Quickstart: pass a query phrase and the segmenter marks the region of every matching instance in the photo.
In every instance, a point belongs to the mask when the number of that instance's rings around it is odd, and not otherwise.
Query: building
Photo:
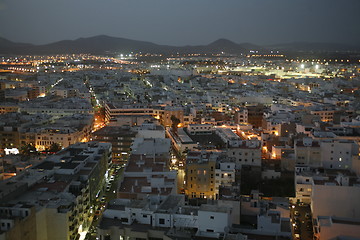
[[[360,240],[360,221],[355,219],[350,219],[333,217],[329,216],[319,216],[315,221],[316,225],[315,228],[315,235],[317,239],[326,240],[337,239],[341,238],[342,239],[347,239]]]
[[[304,138],[301,140],[297,140],[294,145],[295,157],[295,161],[297,165],[301,165],[314,167],[318,167],[322,166],[321,159],[321,153],[320,142],[312,139],[313,138]]]
[[[176,179],[177,175],[176,171],[170,171],[169,165],[170,159],[159,155],[139,154],[131,154],[131,155],[128,161],[121,179],[119,183],[118,194],[118,198],[139,199],[146,198],[147,195],[152,194],[164,195],[175,194],[177,191],[177,181]]]
[[[192,151],[187,154],[185,169],[185,194],[190,198],[203,198],[216,199],[215,171],[216,167],[216,161],[219,155],[219,153],[208,151]]]
[[[184,195],[173,195],[165,197],[151,196],[141,200],[116,199],[109,203],[108,207],[104,212],[98,227],[98,237],[101,239],[126,239],[130,238],[147,239],[204,239],[217,239],[221,237],[232,224],[231,217],[231,207],[217,203],[211,204],[204,204],[199,207],[189,206],[185,205]]]
[[[0,196],[0,214],[7,214],[7,218],[1,220],[4,225],[1,229],[2,239],[31,239],[44,240],[48,239],[65,240],[78,239],[82,234],[86,234],[87,230],[90,226],[93,215],[91,208],[96,199],[97,194],[104,184],[104,180],[111,158],[111,145],[106,143],[88,142],[90,143],[80,143],[71,146],[49,157],[44,161],[19,175],[10,179],[0,182],[1,195]],[[15,238],[21,233],[24,234],[19,238]]]
[[[355,219],[360,218],[360,212],[359,203],[357,200],[360,196],[360,180],[356,175],[348,170],[330,170],[305,167],[296,167],[295,178],[295,182],[296,198],[300,201],[311,203],[311,209],[314,217],[321,216],[333,216],[341,218],[353,218]],[[341,208],[337,207],[341,202]]]
[[[105,106],[105,118],[106,122],[108,122],[112,120],[122,116],[154,116],[154,112],[153,108],[149,107],[146,107],[138,105],[123,105],[112,103],[106,103]]]
[[[129,155],[131,151],[131,146],[136,136],[137,132],[129,127],[120,127],[106,126],[92,133],[91,135],[92,140],[102,142],[106,142],[111,143],[112,147],[113,159],[113,163],[120,164],[124,164]]]
[[[240,169],[244,166],[262,167],[261,166],[261,146],[260,141],[256,140],[240,140],[238,142],[227,149],[226,148],[227,156],[235,162],[236,168],[236,169]]]

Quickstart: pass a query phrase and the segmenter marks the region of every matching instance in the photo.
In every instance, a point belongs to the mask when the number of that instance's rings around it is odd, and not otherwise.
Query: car
[[[103,195],[100,201],[100,202],[104,203],[106,201],[106,197],[104,196]]]
[[[297,226],[295,223],[294,229],[294,233],[300,233],[299,230],[298,224]]]
[[[306,229],[309,231],[313,230],[313,226],[311,221],[308,221],[306,224]]]
[[[296,210],[294,212],[294,216],[300,216],[300,212]]]
[[[106,189],[106,191],[110,191],[111,187],[112,186],[107,186]]]

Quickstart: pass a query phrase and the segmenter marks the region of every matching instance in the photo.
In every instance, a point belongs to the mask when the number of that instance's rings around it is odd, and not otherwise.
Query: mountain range
[[[43,45],[36,45],[25,43],[17,43],[0,37],[0,54],[17,54],[21,55],[28,54],[45,54],[86,53],[95,54],[118,53],[143,52],[144,53],[161,53],[165,54],[178,53],[218,53],[223,52],[236,54],[247,53],[251,50],[256,50],[262,52],[268,52],[272,50],[278,50],[282,52],[323,52],[327,51],[331,52],[342,51],[360,51],[360,46],[353,46],[344,44],[322,43],[316,43],[296,42],[292,43],[262,46],[246,43],[239,44],[226,39],[219,39],[207,45],[195,46],[184,46],[180,47],[176,46],[160,45],[149,42],[133,40],[102,35],[86,38],[81,38],[74,40],[65,40]]]

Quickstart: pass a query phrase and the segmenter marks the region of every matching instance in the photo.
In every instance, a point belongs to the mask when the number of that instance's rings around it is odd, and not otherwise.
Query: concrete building
[[[131,151],[131,146],[136,136],[137,132],[129,127],[120,127],[106,126],[96,131],[91,134],[91,139],[95,141],[111,143],[112,147],[113,159],[113,163],[120,164],[124,164],[129,155]]]
[[[314,217],[323,216],[333,216],[341,218],[351,218],[356,219],[360,218],[359,201],[356,200],[360,198],[360,180],[356,175],[348,170],[325,170],[303,167],[296,167],[295,180],[296,198],[300,201],[311,203],[311,209]],[[339,203],[343,204],[341,208],[338,207]]]
[[[136,154],[131,154],[126,166],[122,177],[119,182],[118,195],[119,198],[136,199],[141,199],[146,198],[147,195],[152,194],[167,195],[177,193],[177,181],[176,179],[177,175],[176,171],[170,171],[169,166],[170,159],[160,155]]]
[[[320,142],[312,139],[313,138],[304,138],[301,140],[297,140],[294,145],[295,157],[295,161],[297,165],[301,165],[314,167],[318,167],[322,166],[321,159],[321,151]]]
[[[93,115],[94,113],[93,109],[89,101],[81,98],[68,98],[48,97],[43,98],[37,98],[30,101],[22,102],[20,105],[20,111],[25,112],[31,114],[39,114],[37,113],[47,114],[55,118],[58,118],[75,114],[88,114]]]
[[[1,203],[0,212],[14,215],[14,221],[20,217],[24,220],[8,222],[2,230],[6,232],[4,239],[9,239],[16,234],[24,233],[24,239],[31,239],[44,240],[48,239],[65,240],[75,239],[79,238],[81,234],[85,234],[91,223],[90,219],[93,215],[91,205],[102,186],[109,162],[111,162],[111,144],[90,142],[76,144],[53,155],[48,158],[43,162],[15,177],[0,183],[1,194],[0,197]],[[28,232],[24,232],[31,227],[32,229]],[[20,231],[14,234],[14,229]],[[30,217],[32,222],[27,222]]]
[[[359,151],[359,147],[357,143],[353,141],[349,140],[344,140],[331,139],[327,140],[321,140],[321,160],[323,168],[332,169],[348,169],[352,167],[353,158],[358,158]]]
[[[261,167],[261,146],[260,141],[256,140],[242,140],[237,142],[237,144],[233,145],[226,150],[227,154],[227,156],[235,162],[236,168],[237,169],[241,169],[244,165],[248,166]]]
[[[328,216],[319,216],[315,221],[316,225],[315,226],[315,235],[316,239],[326,240],[337,239],[345,239],[360,240],[360,221],[355,219],[340,218]]]
[[[203,151],[192,151],[187,154],[185,169],[185,194],[190,198],[203,198],[216,199],[217,197],[216,185],[215,181],[216,161],[219,156],[219,152]]]
[[[231,207],[216,203],[212,204],[204,204],[199,207],[187,206],[182,195],[173,195],[164,197],[150,196],[146,199],[129,201],[125,199],[116,199],[109,203],[108,207],[105,211],[98,227],[98,236],[101,240],[107,237],[113,239],[123,239],[132,238],[153,239],[151,238],[164,239],[183,238],[187,239],[198,238],[218,238],[225,233],[226,229],[231,226]]]

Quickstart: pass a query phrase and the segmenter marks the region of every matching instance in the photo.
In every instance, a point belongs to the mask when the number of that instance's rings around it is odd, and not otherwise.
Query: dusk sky
[[[68,39],[74,39],[104,34],[111,36],[171,45],[190,45],[207,44],[220,38],[225,38],[238,43],[272,44],[298,41],[344,43],[360,45],[360,0],[190,0],[66,0],[0,0],[0,36],[16,42],[27,42],[37,44],[41,44]]]

